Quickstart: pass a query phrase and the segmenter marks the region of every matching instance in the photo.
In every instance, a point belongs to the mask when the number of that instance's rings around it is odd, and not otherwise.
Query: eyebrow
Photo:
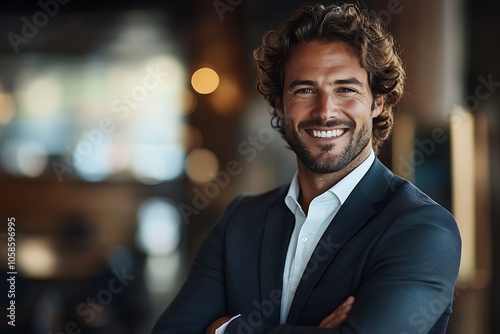
[[[333,84],[340,85],[352,84],[360,87],[364,87],[363,83],[361,82],[357,79],[353,77],[346,79],[338,79],[334,81],[333,80]],[[288,85],[288,89],[290,89],[297,86],[317,86],[317,82],[312,80],[295,80]]]
[[[293,88],[297,86],[315,86],[318,84],[314,81],[310,80],[294,80],[293,83],[292,81],[288,87],[288,89],[289,89]]]
[[[347,79],[342,79],[336,80],[335,79],[334,84],[340,85],[351,84],[361,87],[364,87],[363,83],[356,79],[357,78],[352,77]]]

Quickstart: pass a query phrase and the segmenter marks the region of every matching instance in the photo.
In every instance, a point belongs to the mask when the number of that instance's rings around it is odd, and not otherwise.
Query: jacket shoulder
[[[391,183],[391,187],[395,190],[391,199],[391,201],[395,201],[398,205],[402,211],[410,210],[425,206],[436,207],[437,210],[443,212],[443,214],[452,216],[450,212],[440,204],[435,201],[428,195],[421,190],[411,182],[401,177],[394,175]]]
[[[255,214],[255,210],[259,211],[261,210],[265,211],[268,207],[275,204],[284,203],[284,199],[286,195],[290,185],[289,184],[285,184],[281,186],[268,191],[263,193],[255,194],[246,194],[238,196],[229,206],[228,211],[231,210],[243,211],[252,210]]]

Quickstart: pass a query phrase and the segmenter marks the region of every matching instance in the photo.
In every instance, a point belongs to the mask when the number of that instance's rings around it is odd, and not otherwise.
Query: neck
[[[338,172],[323,174],[316,173],[307,168],[299,159],[297,159],[298,167],[298,172],[300,188],[299,202],[304,212],[307,214],[310,203],[316,197],[322,194],[332,187],[350,173],[364,161],[367,159],[371,151],[370,150],[364,151],[360,154],[344,168]]]

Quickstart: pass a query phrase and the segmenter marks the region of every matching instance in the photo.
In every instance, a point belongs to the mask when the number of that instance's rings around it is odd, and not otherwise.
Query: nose
[[[321,92],[317,94],[317,99],[315,107],[313,110],[313,116],[322,120],[326,121],[330,119],[337,118],[339,112],[338,108],[338,104],[333,94],[329,94],[325,92]]]

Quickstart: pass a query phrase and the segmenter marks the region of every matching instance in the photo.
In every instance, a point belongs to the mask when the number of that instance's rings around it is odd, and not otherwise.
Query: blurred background
[[[268,107],[255,91],[255,71],[250,57],[265,31],[285,19],[303,1],[221,0],[194,1],[43,0],[0,3],[0,240],[2,272],[8,273],[7,236],[8,218],[16,218],[16,332],[2,315],[1,333],[148,333],[160,313],[169,303],[184,280],[199,243],[229,203],[238,194],[264,191],[289,181],[295,171],[295,161],[279,134],[270,128]],[[440,0],[365,0],[367,7],[379,13],[399,41],[408,76],[407,92],[398,110],[396,126],[391,140],[385,144],[379,158],[400,175],[409,179],[456,215],[463,236],[463,259],[448,333],[463,334],[500,333],[500,270],[495,264],[500,256],[500,207],[500,135],[499,126],[500,98],[500,25],[498,18],[500,3],[492,1]],[[0,306],[4,313],[9,303],[7,273],[1,281]]]

